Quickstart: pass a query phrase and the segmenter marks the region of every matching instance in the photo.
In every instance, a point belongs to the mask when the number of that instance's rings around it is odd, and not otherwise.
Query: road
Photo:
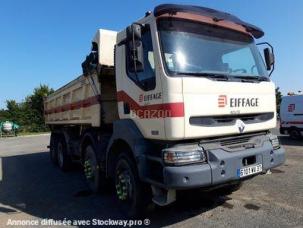
[[[104,219],[118,219],[123,217],[113,198],[113,193],[109,191],[103,194],[93,195],[88,191],[80,168],[75,168],[72,172],[64,173],[50,163],[47,147],[49,140],[49,135],[42,136],[36,136],[0,139],[0,228],[7,224],[10,219],[20,220],[25,219],[47,219],[61,220],[66,219],[73,220],[77,219],[90,220],[95,218]],[[241,189],[226,197],[209,197],[196,200],[195,195],[192,194],[172,205],[151,211],[146,217],[151,220],[151,226],[204,227],[298,227],[303,227],[303,141],[294,141],[285,136],[280,138],[287,152],[287,160],[285,164],[272,170],[272,174],[261,175],[245,182]]]

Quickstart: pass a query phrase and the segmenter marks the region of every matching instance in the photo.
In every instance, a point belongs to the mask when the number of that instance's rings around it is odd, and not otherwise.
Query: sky
[[[267,41],[274,46],[276,61],[275,71],[272,75],[272,79],[281,90],[284,95],[291,91],[303,90],[303,25],[303,1],[297,0],[288,1],[276,0],[269,0],[265,1],[259,0],[252,1],[244,0],[185,0],[166,1],[158,0],[151,1],[143,0],[132,1],[112,0],[108,1],[94,0],[0,0],[0,108],[4,108],[6,99],[14,99],[19,103],[28,95],[32,93],[33,89],[41,84],[46,84],[55,89],[60,87],[82,73],[81,64],[85,57],[90,52],[91,40],[97,29],[101,28],[119,31],[143,16],[147,10],[153,10],[155,6],[164,3],[178,3],[204,6],[234,14],[243,20],[262,28],[265,32],[265,36],[256,42]]]

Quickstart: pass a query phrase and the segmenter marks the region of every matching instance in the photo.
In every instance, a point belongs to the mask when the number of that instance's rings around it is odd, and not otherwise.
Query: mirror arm
[[[141,26],[143,29],[144,27],[146,25],[141,23],[135,22],[131,24],[135,24]]]
[[[269,77],[271,77],[271,75],[273,72],[275,68],[275,63],[273,63],[272,68],[269,74]]]
[[[264,44],[269,46],[273,55],[274,55],[274,49],[272,45],[270,43],[266,42],[261,42],[256,44],[257,46],[260,45],[264,45]],[[272,66],[272,68],[269,74],[269,78],[273,72],[275,68],[275,61]]]
[[[136,79],[136,81],[140,81],[139,80],[137,72],[137,68],[136,64],[137,66],[136,61],[137,61],[136,50],[136,46],[135,48],[136,43],[135,38],[135,34],[133,30],[132,35],[132,39],[133,49],[132,47],[133,56],[134,60],[133,58],[134,64],[134,72]]]

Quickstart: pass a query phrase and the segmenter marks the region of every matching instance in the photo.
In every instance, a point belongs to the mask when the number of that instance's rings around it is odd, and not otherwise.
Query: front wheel
[[[133,217],[133,216],[142,214],[146,208],[150,198],[150,194],[147,187],[140,181],[137,170],[135,164],[131,159],[126,153],[121,153],[118,158],[115,169],[115,180],[116,198],[118,199],[122,212],[129,217]]]

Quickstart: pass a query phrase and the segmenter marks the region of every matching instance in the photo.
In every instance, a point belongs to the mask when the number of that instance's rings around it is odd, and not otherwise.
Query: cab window
[[[134,73],[129,71],[130,67],[130,60],[131,62],[130,56],[131,46],[129,42],[127,46],[126,48],[127,54],[127,60],[126,58],[127,65],[127,71],[128,77],[132,80],[141,88],[146,91],[154,89],[156,84],[155,77],[155,68],[154,53],[152,43],[152,39],[150,30],[149,26],[146,26],[146,27],[142,33],[142,37],[141,39],[143,47],[144,61],[144,70],[141,72]]]

